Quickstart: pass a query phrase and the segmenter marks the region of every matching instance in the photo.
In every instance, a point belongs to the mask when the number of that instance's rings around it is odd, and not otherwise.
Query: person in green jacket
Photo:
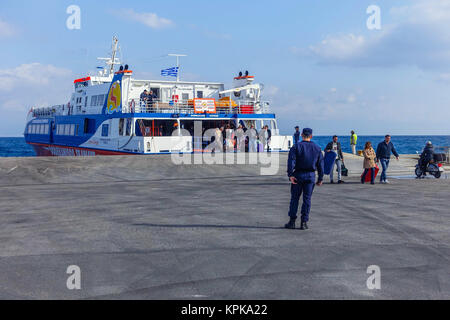
[[[354,131],[352,129],[351,134],[350,142],[352,151],[352,152],[355,156],[356,154],[356,150],[357,138],[358,138]]]

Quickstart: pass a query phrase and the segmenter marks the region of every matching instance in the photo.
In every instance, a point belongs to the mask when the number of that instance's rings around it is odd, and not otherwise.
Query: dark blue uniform
[[[295,220],[297,216],[300,196],[303,194],[303,203],[301,211],[301,222],[309,222],[309,214],[311,206],[311,199],[315,184],[315,171],[318,170],[318,182],[323,181],[323,165],[324,167],[322,151],[320,147],[312,141],[301,141],[292,147],[289,153],[288,164],[288,168],[287,172],[289,177],[295,177],[297,181],[297,184],[291,184],[291,197],[289,213],[289,217]]]

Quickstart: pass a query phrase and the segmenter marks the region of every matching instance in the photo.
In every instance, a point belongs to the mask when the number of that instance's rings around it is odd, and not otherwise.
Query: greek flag
[[[161,76],[168,76],[177,77],[178,73],[178,71],[179,67],[174,67],[170,68],[161,70]]]

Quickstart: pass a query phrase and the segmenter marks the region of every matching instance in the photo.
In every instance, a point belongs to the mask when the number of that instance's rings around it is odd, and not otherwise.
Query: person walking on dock
[[[377,162],[380,162],[382,167],[382,172],[380,178],[380,183],[384,184],[388,184],[389,182],[387,179],[387,171],[388,169],[391,156],[391,152],[395,156],[398,161],[399,159],[399,155],[396,150],[392,142],[391,141],[391,136],[386,134],[385,139],[385,140],[379,143],[377,148],[376,155]]]
[[[352,154],[356,155],[356,148],[358,136],[356,135],[355,131],[352,130],[351,132],[350,143],[352,151]]]
[[[335,152],[336,154],[336,159],[331,168],[330,175],[330,183],[333,184],[334,182],[334,178],[333,180],[334,174],[334,169],[335,165],[337,166],[338,176],[338,183],[340,184],[345,182],[342,179],[342,167],[343,161],[344,159],[340,142],[338,140],[338,136],[334,135],[331,142],[328,143],[325,149],[325,152]]]
[[[311,199],[315,184],[322,186],[324,168],[323,157],[321,149],[318,145],[311,141],[312,137],[312,129],[308,128],[304,128],[302,132],[302,141],[294,145],[289,152],[287,173],[291,183],[291,197],[289,211],[290,220],[284,227],[288,229],[295,229],[295,224],[297,217],[300,196],[303,194],[303,202],[301,210],[301,230],[308,229],[309,214],[311,207]],[[316,184],[315,180],[315,171],[318,170],[318,179]]]
[[[299,126],[296,126],[295,129],[295,133],[293,135],[293,145],[296,145],[299,141],[300,143],[300,138],[301,134],[299,128]]]
[[[376,156],[376,154],[374,150],[370,141],[367,141],[365,145],[363,152],[364,158],[364,162],[363,166],[365,170],[361,178],[361,183],[364,184],[367,175],[370,170],[371,178],[371,184],[373,185],[375,180]]]

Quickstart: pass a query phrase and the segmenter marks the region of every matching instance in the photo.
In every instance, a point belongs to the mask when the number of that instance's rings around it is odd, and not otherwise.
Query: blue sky
[[[229,84],[237,72],[248,69],[265,87],[264,97],[270,101],[283,132],[289,133],[295,125],[312,127],[318,135],[347,134],[352,128],[360,134],[450,134],[450,0],[382,1],[371,0],[261,1],[86,1],[38,1],[3,0],[0,15],[0,136],[19,136],[23,131],[27,111],[32,106],[43,106],[68,102],[72,88],[73,79],[84,76],[98,65],[96,58],[108,54],[112,35],[119,36],[124,62],[129,64],[137,77],[158,78],[160,69],[173,65],[173,59],[161,57],[172,52],[189,54],[182,61],[182,78],[186,80],[220,81]],[[68,30],[66,8],[73,3],[81,8],[81,30]],[[373,4],[381,7],[381,30],[368,30],[366,8]]]

